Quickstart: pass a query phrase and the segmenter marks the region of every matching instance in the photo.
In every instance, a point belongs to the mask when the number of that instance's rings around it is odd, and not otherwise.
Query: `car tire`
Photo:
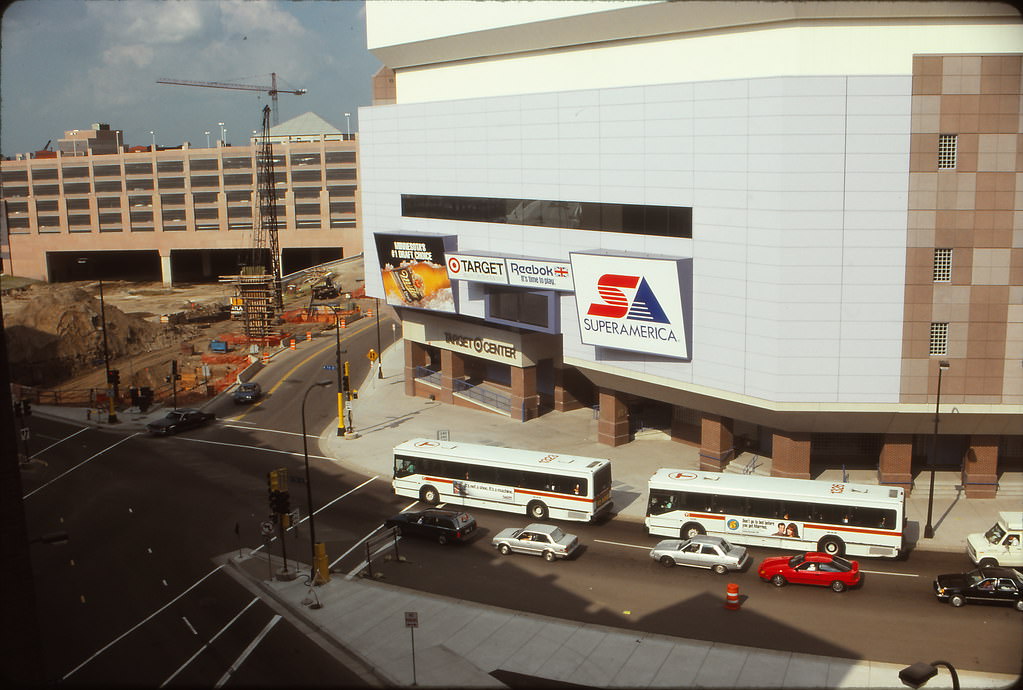
[[[1023,599],[1016,601],[1015,608],[1020,611],[1023,611]]]
[[[722,575],[726,574],[728,571],[727,567],[722,564],[717,564],[711,569],[715,574]]]
[[[984,558],[978,563],[978,567],[984,568],[985,567],[993,567],[998,566],[998,561],[993,558]]]
[[[446,544],[448,540],[446,535],[442,534],[438,536],[438,543],[442,545]]]
[[[818,543],[818,550],[832,556],[840,556],[844,555],[844,543],[840,539],[833,537],[827,537],[822,539]]]
[[[506,544],[501,544],[498,548],[499,553],[502,555],[510,555],[511,551],[510,547]]]
[[[954,595],[950,597],[949,602],[953,607],[959,607],[964,606],[965,602],[964,598],[960,595]]]
[[[663,555],[659,560],[661,565],[666,568],[670,568],[676,565],[676,564],[673,558],[667,555]]]
[[[786,585],[787,583],[786,579],[780,574],[775,574],[771,579],[771,583],[777,587],[781,587]]]
[[[834,591],[839,593],[844,591],[847,589],[847,585],[843,581],[835,580],[830,584],[830,588]]]
[[[547,520],[549,514],[546,505],[540,501],[534,501],[529,503],[527,510],[528,515],[535,520],[543,521]]]
[[[705,534],[705,531],[699,523],[686,523],[682,528],[680,532],[680,539],[688,539]]]
[[[440,496],[438,491],[435,487],[427,485],[423,487],[420,492],[420,500],[431,505],[438,505]]]
[[[548,550],[543,551],[543,558],[548,562],[552,562],[556,560],[556,557],[553,551]]]

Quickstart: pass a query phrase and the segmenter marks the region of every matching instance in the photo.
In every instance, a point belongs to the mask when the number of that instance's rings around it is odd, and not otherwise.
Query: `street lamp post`
[[[344,401],[345,393],[343,385],[341,355],[340,331],[341,327],[340,318],[338,307],[334,306],[333,309],[335,316],[336,354],[337,407],[338,419],[337,437],[342,437],[345,433],[346,429],[344,419]]]
[[[155,152],[156,150],[156,146],[155,131],[151,130],[149,133],[151,134],[152,138],[152,151]]]
[[[315,511],[312,495],[306,427],[306,421],[305,408],[309,392],[315,388],[329,385],[330,380],[322,380],[314,383],[304,393],[301,408],[301,417],[303,446],[307,499],[307,507],[310,529],[311,551],[311,570],[310,577],[314,584],[322,584],[329,581],[329,573],[326,567],[326,554],[322,544],[316,542],[314,517]]]
[[[350,127],[350,113],[344,113],[346,120],[346,140],[351,140]]]
[[[209,131],[205,131],[204,134],[206,135],[207,143],[207,148],[210,148],[210,136],[211,132]]]
[[[105,304],[102,279],[100,276],[99,281],[99,293],[101,305],[101,325],[103,340],[103,346],[105,377],[106,382],[108,386],[108,422],[115,423],[119,422],[116,411],[116,400],[118,393],[118,385],[111,375],[109,347],[108,348],[107,327],[105,317]],[[77,263],[84,265],[88,264],[88,259],[80,258]],[[111,391],[110,385],[114,386]]]
[[[952,686],[953,690],[959,690],[960,686],[958,676],[956,670],[948,661],[937,660],[928,664],[924,662],[917,662],[901,670],[898,675],[903,684],[915,690],[923,685],[937,674],[937,666],[943,666],[947,668],[951,676]]]
[[[226,134],[225,123],[223,122],[218,122],[219,127],[220,125],[221,131],[221,142],[227,143],[226,142]]]
[[[924,534],[924,538],[933,538],[934,532],[932,521],[935,474],[935,461],[939,419],[939,410],[941,390],[941,383],[943,371],[950,368],[949,362],[941,359],[938,363],[938,379],[931,445],[929,457],[930,473],[927,516]]]
[[[376,318],[377,355],[378,361],[378,379],[383,379],[382,366],[382,353],[380,331],[380,317],[379,298],[375,298],[375,308],[374,310]]]

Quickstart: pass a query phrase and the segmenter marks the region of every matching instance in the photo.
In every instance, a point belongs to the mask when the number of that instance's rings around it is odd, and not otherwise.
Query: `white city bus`
[[[549,517],[569,520],[590,521],[610,510],[611,469],[610,460],[535,451],[425,439],[410,440],[394,448],[394,472],[392,487],[395,494],[416,498],[431,504],[446,503],[523,513],[538,521]]]
[[[660,469],[649,480],[649,497],[645,523],[650,534],[685,538],[699,534],[719,535],[735,543],[860,556],[897,557],[903,549],[904,490],[896,487],[670,469]]]

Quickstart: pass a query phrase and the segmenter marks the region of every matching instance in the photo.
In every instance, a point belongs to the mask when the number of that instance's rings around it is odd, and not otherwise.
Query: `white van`
[[[967,538],[967,553],[972,561],[982,567],[991,566],[1007,566],[1014,567],[1023,566],[1023,512],[1000,512],[998,520],[991,528],[984,533],[969,534]]]

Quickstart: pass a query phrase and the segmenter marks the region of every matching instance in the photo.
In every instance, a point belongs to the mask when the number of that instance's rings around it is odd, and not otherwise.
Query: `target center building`
[[[367,292],[396,306],[404,327],[406,393],[521,419],[593,406],[602,444],[625,445],[642,429],[658,429],[674,441],[698,446],[703,469],[722,469],[744,450],[771,457],[773,475],[806,478],[832,467],[876,469],[879,482],[908,488],[927,463],[961,472],[967,496],[994,496],[1003,473],[1023,470],[1023,255],[1021,97],[1023,26],[1014,8],[1003,3],[481,2],[477,3],[378,3],[367,5],[368,46],[386,66],[376,79],[393,81],[393,99],[361,110],[361,192]]]

